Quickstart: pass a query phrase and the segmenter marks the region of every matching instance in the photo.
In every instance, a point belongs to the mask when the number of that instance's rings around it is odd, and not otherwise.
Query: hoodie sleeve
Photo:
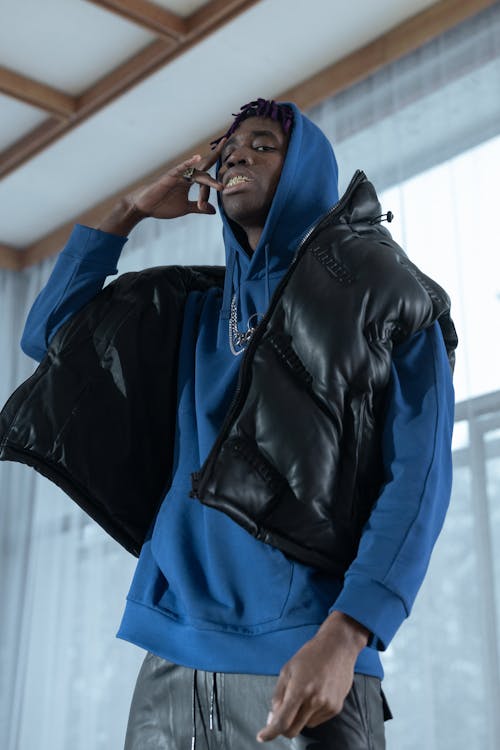
[[[73,230],[67,244],[60,254],[46,285],[38,295],[28,315],[21,341],[21,348],[29,356],[38,361],[42,360],[46,353],[48,345],[58,329],[101,290],[108,275],[117,274],[117,263],[122,249],[128,238],[122,237],[77,224]]]
[[[431,328],[420,332],[394,350],[390,387],[390,395],[384,428],[382,445],[386,482],[363,531],[357,556],[346,573],[343,589],[331,610],[342,611],[367,627],[372,634],[369,645],[384,651],[404,619],[408,616],[427,569],[433,547],[442,527],[450,498],[452,472],[451,447],[454,413],[454,394],[450,369],[439,324],[435,323]]]

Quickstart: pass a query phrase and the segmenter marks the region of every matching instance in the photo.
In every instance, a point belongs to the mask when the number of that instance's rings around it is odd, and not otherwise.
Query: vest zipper
[[[241,395],[246,384],[249,365],[258,342],[262,337],[264,331],[284,288],[304,253],[306,244],[311,238],[318,231],[345,207],[353,192],[367,177],[362,170],[356,170],[344,194],[301,238],[291,264],[275,290],[268,309],[256,328],[244,353],[240,369],[236,391],[221,428],[212,448],[200,470],[191,474],[192,487],[190,497],[202,500],[205,494],[206,486],[210,478],[222,444],[226,438],[233,421],[240,408]]]

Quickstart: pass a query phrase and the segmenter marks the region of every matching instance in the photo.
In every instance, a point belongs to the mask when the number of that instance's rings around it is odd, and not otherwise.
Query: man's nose
[[[245,147],[240,147],[233,150],[230,155],[226,161],[226,164],[230,167],[240,164],[246,164],[251,163],[252,159],[251,150]]]

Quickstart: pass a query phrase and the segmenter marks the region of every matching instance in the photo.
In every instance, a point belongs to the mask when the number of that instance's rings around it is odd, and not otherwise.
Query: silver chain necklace
[[[238,328],[238,321],[237,323],[238,314],[236,298],[234,294],[231,303],[229,325],[229,344],[232,355],[237,356],[243,353],[257,327],[258,321],[259,313],[255,313],[249,317],[247,324],[247,331],[241,332]],[[255,317],[256,323],[251,326],[251,322]]]

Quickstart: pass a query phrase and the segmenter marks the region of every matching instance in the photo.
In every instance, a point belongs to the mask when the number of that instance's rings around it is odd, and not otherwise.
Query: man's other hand
[[[340,612],[333,612],[325,621],[315,636],[309,641],[283,666],[275,688],[267,726],[259,731],[256,738],[260,742],[270,741],[281,735],[290,738],[297,736],[305,726],[314,727],[330,719],[341,711],[346,697],[353,683],[355,662],[359,653],[367,643],[369,634],[367,629],[346,615]]]

